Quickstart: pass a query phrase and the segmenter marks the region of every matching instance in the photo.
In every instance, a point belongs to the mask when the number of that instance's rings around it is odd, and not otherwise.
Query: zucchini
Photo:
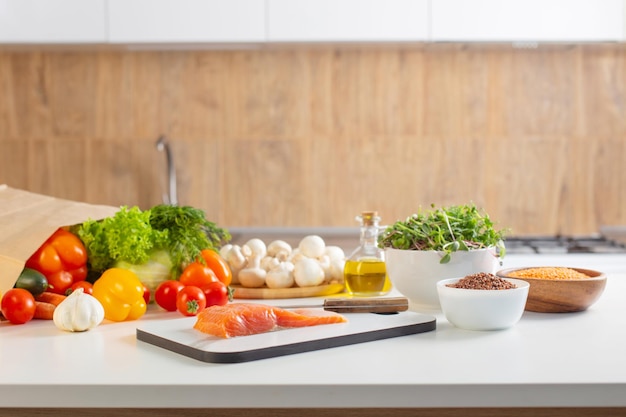
[[[22,272],[18,278],[15,284],[15,288],[21,288],[25,289],[35,296],[39,295],[45,291],[48,287],[48,282],[45,276],[41,273],[33,269],[29,268],[24,268]]]

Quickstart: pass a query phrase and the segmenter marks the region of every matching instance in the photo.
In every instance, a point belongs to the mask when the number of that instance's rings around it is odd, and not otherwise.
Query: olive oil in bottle
[[[384,259],[384,251],[377,246],[377,240],[379,232],[379,224],[380,218],[375,211],[365,211],[355,219],[361,223],[360,242],[360,246],[346,259],[344,270],[344,280],[347,292],[356,296],[373,296],[386,294],[392,288],[386,272],[386,267]]]

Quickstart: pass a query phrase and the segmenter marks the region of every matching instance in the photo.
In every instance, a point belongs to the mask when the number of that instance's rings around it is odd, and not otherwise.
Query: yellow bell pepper
[[[93,296],[101,303],[104,308],[106,319],[117,322],[137,319],[144,315],[147,309],[147,305],[143,296],[144,292],[143,285],[135,273],[129,270],[118,268],[110,268],[103,273],[95,282],[93,286]]]

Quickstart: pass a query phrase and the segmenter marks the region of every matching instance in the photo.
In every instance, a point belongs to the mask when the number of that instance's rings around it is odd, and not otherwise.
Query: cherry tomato
[[[15,288],[6,292],[2,298],[1,303],[1,309],[3,316],[13,324],[22,324],[28,322],[34,317],[36,306],[34,296],[27,290],[19,288]]]
[[[155,301],[159,306],[167,311],[176,311],[177,308],[176,303],[176,297],[178,293],[186,286],[179,281],[175,280],[166,280],[160,284],[155,291],[154,295]]]
[[[201,252],[202,257],[206,263],[206,265],[214,272],[216,276],[223,284],[227,286],[231,284],[232,280],[232,272],[230,267],[224,258],[222,258],[220,254],[213,250],[209,249],[206,249]]]
[[[212,269],[198,262],[193,262],[184,269],[178,280],[186,286],[193,286],[200,287],[207,284],[211,282],[217,282],[218,278]]]
[[[81,281],[86,279],[88,273],[88,269],[86,265],[67,271],[72,275],[74,282]]]
[[[85,281],[80,281],[73,283],[66,291],[65,295],[70,295],[71,293],[79,288],[83,288],[83,292],[86,294],[92,295],[93,293],[93,284],[89,282]]]
[[[47,290],[59,294],[65,294],[66,292],[74,282],[74,279],[70,272],[61,270],[47,276],[49,286]]]
[[[143,293],[143,297],[147,305],[148,304],[150,303],[151,296],[151,292],[148,287],[143,284],[142,283],[144,291]]]
[[[195,316],[206,307],[206,296],[201,288],[194,286],[185,286],[177,295],[176,302],[177,310],[185,316]]]
[[[206,306],[209,307],[215,305],[226,305],[230,301],[230,297],[228,287],[221,282],[218,281],[207,284],[201,287],[205,295],[206,299]]]

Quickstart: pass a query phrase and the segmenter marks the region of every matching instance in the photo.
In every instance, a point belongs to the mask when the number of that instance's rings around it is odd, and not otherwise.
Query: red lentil
[[[448,287],[465,289],[488,290],[503,290],[516,288],[516,285],[506,280],[489,273],[478,273],[466,276],[454,284],[447,284]]]
[[[574,269],[563,267],[538,267],[536,268],[532,268],[522,269],[510,272],[508,276],[515,278],[532,278],[543,279],[558,280],[581,279],[586,279],[591,277]]]

